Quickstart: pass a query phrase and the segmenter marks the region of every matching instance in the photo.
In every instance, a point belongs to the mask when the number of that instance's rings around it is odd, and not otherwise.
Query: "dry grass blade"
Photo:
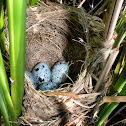
[[[106,85],[102,85],[102,84],[106,78],[111,68],[111,67],[113,64],[115,60],[115,59],[117,56],[119,52],[119,50],[118,49],[114,49],[114,51],[113,49],[108,60],[102,73],[95,87],[95,91],[98,92],[96,91],[103,90],[105,86]]]
[[[97,5],[88,12],[90,14],[103,2],[103,0],[101,0]]]
[[[107,123],[111,121],[110,120],[111,120],[123,110],[126,108],[126,105],[122,106],[114,115],[113,114],[109,120],[108,121],[107,119]]]
[[[105,38],[108,43],[110,39],[111,40],[113,35],[116,24],[118,19],[119,15],[123,2],[123,0],[114,0],[113,2],[112,0],[111,6],[112,4],[111,9],[111,13],[110,11],[109,15],[106,26],[105,34]]]
[[[94,16],[98,15],[103,12],[104,8],[107,4],[109,1],[110,0],[106,0],[102,6],[93,14]]]
[[[49,92],[45,92],[45,94],[50,95],[64,96],[70,97],[73,98],[80,98],[93,97],[94,96],[95,97],[101,94],[99,93],[98,93],[84,94],[80,95],[68,93],[60,92],[55,92],[57,91],[53,92],[47,91]]]
[[[126,102],[126,96],[104,96],[102,101],[103,103],[112,102]]]
[[[125,123],[124,124],[125,126],[126,119],[122,119],[124,120],[118,121],[118,122],[111,125],[109,126],[115,126],[121,124]]]
[[[82,0],[80,4],[79,4],[77,8],[81,8],[84,3],[86,0]]]

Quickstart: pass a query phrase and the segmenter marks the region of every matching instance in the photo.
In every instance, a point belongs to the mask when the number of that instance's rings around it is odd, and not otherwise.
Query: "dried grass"
[[[31,71],[36,64],[40,62],[45,62],[49,65],[50,69],[56,61],[63,60],[69,62],[70,66],[70,71],[69,78],[66,83],[61,85],[59,89],[51,91],[36,91],[33,87],[28,77],[25,74],[25,95],[23,100],[22,113],[22,117],[20,118],[24,123],[30,125],[47,126],[57,126],[62,125],[66,126],[75,125],[79,126],[87,124],[87,119],[90,118],[88,115],[97,102],[97,96],[101,95],[98,93],[94,93],[94,87],[98,79],[105,60],[107,57],[111,48],[111,42],[110,45],[106,45],[103,38],[104,26],[101,19],[95,16],[91,16],[84,12],[84,10],[79,9],[56,4],[52,3],[51,7],[42,3],[39,5],[27,8],[26,38],[26,57],[25,61],[27,70]],[[6,38],[8,38],[7,31],[5,34]],[[68,85],[66,86],[63,89],[63,85]],[[7,27],[6,25],[5,30],[6,32]]]

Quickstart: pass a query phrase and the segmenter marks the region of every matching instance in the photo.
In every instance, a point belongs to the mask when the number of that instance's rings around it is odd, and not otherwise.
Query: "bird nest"
[[[87,124],[87,119],[90,119],[89,115],[88,115],[97,102],[97,96],[101,94],[97,93],[94,93],[93,88],[95,85],[102,69],[104,62],[107,57],[109,53],[109,49],[110,45],[106,45],[103,38],[104,25],[101,19],[95,16],[92,16],[86,13],[83,9],[79,9],[61,5],[51,3],[51,6],[42,3],[38,5],[27,8],[26,29],[26,50],[25,69],[31,72],[33,68],[38,62],[43,62],[47,63],[50,68],[58,61],[64,60],[69,63],[70,72],[69,73],[68,78],[65,83],[61,84],[59,88],[55,90],[45,91],[38,91],[34,89],[29,78],[25,74],[25,94],[23,99],[22,114],[21,120],[22,119],[24,123],[31,125],[44,125],[42,126],[50,125],[54,126],[67,125],[75,125],[79,126]]]

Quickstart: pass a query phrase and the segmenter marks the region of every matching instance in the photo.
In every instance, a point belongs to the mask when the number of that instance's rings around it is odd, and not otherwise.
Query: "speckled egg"
[[[42,83],[42,84],[38,86],[38,90],[39,89],[43,91],[46,90],[53,90],[58,88],[57,84],[50,82],[46,82]]]
[[[40,85],[40,84],[45,82],[49,82],[51,77],[51,72],[47,64],[43,62],[42,62],[38,64],[34,67],[34,68],[32,72],[36,82],[37,83]]]
[[[65,82],[66,81],[69,70],[69,68],[68,64],[64,61],[60,61],[58,62],[53,66],[51,78],[53,83],[60,84]]]
[[[35,89],[37,88],[37,83],[36,85],[35,79],[33,75],[33,74],[28,71],[25,71],[25,73],[29,78],[31,80],[32,84]]]

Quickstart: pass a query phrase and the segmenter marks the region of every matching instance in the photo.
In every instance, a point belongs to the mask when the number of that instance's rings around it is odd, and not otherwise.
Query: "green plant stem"
[[[97,123],[95,124],[98,126],[100,126],[109,115],[118,105],[120,103],[107,103],[104,105],[103,106],[98,115],[99,117],[99,119]],[[126,83],[126,63],[125,66],[121,74],[120,75],[120,76],[116,83],[114,87],[111,91],[111,94],[113,94],[120,91],[122,88],[123,90],[123,88]],[[121,93],[118,95],[122,95],[124,93]],[[124,94],[125,96],[126,94],[126,93]]]
[[[121,17],[115,29],[116,32],[118,33],[124,21]],[[126,16],[126,8],[123,14],[124,16],[125,18]]]
[[[4,119],[6,125],[9,126],[9,118],[7,109],[5,97],[2,86],[2,79],[1,81],[2,77],[1,76],[3,76],[4,72],[3,74],[4,67],[3,69],[3,64],[1,51],[0,49],[0,75],[1,75],[0,78],[0,112]]]
[[[29,4],[32,6],[37,4],[38,0],[29,0]]]
[[[117,65],[115,71],[116,74],[114,75],[113,84],[114,86],[116,83],[116,87],[114,87],[114,89],[107,92],[110,92],[109,95],[113,95],[111,94],[117,92],[120,90],[121,90],[125,83],[125,81],[122,85],[122,86],[121,88],[121,83],[122,77],[119,81],[118,78],[119,74],[118,74],[121,67],[122,71],[123,69],[126,65],[125,64],[125,60],[123,64],[124,65],[120,64],[122,63],[122,59],[125,57],[126,51],[125,45],[126,46],[125,44],[126,42],[124,42],[124,46],[123,51],[121,55]],[[111,103],[106,103],[102,105],[99,112],[98,116],[101,117],[103,114],[104,116],[104,114],[106,111],[108,107],[108,105],[109,107]],[[122,65],[122,67],[120,66]],[[116,105],[115,106],[116,108]],[[114,111],[114,108],[113,109]]]
[[[27,1],[25,0],[7,0],[7,8],[8,20],[9,38],[10,46],[9,44],[10,54],[10,67],[11,89],[11,93],[12,99],[14,106],[16,116],[18,116],[21,114],[22,100],[24,93],[24,78],[25,60],[25,40],[26,22],[26,7]]]
[[[124,67],[124,68],[121,74],[120,75],[120,76],[116,83],[114,87],[111,91],[111,94],[113,94],[117,92],[121,92],[119,91],[122,90],[122,89],[126,83],[126,63]]]
[[[118,79],[119,75],[121,72],[120,70],[123,70],[125,63],[126,55],[125,57],[126,51],[126,40],[125,38],[124,47],[123,45],[123,50],[120,57],[115,69],[114,74],[113,80],[112,84],[115,84]]]
[[[4,39],[4,16],[3,5],[3,1],[1,0],[0,3],[0,47],[3,54],[5,54],[5,50]]]
[[[96,124],[96,126],[101,126],[104,121],[112,112],[119,104],[119,102],[115,102],[113,103],[109,103],[108,106],[105,111],[103,115],[99,116],[100,118]],[[126,86],[124,86],[124,88],[122,90],[118,95],[121,96],[126,96]]]
[[[111,113],[118,105],[120,103],[110,103],[106,109],[104,115],[105,116],[99,116],[100,118],[96,124],[96,126],[101,126],[102,124],[105,120]]]
[[[112,48],[114,49],[115,48],[119,46],[122,42],[126,36],[126,23],[124,23],[119,31],[118,35]]]
[[[3,61],[1,51],[0,52],[0,82],[3,92],[6,102],[8,110],[9,116],[11,121],[15,121],[15,116],[13,104],[10,96],[9,87],[7,79],[6,72],[5,70]]]
[[[107,22],[106,25],[105,38],[107,42],[111,42],[110,41],[112,38],[112,34],[113,36],[115,26],[118,18],[119,12],[120,12],[123,1],[124,0],[118,1],[120,0],[114,0],[116,1],[112,1],[111,5],[112,9],[110,12],[111,18],[109,17]],[[114,62],[117,55],[116,54],[114,58],[111,53],[108,57],[108,59],[103,70],[102,69],[102,74],[101,74],[97,83],[94,90],[97,91],[102,90],[105,86],[101,83],[105,80],[102,79],[106,78],[107,75],[111,67]],[[121,43],[125,36],[125,31],[123,30],[123,32],[120,30],[121,33],[117,36],[119,37],[117,37],[112,49],[113,49],[112,51],[116,49],[120,43]],[[124,28],[121,29],[126,29],[125,28],[125,24],[124,23]],[[122,35],[120,38],[120,34]],[[121,2],[120,4],[118,3]]]
[[[9,122],[9,118],[6,104],[3,92],[1,85],[1,82],[0,84],[0,112],[4,119],[6,125],[9,126],[10,126]]]

